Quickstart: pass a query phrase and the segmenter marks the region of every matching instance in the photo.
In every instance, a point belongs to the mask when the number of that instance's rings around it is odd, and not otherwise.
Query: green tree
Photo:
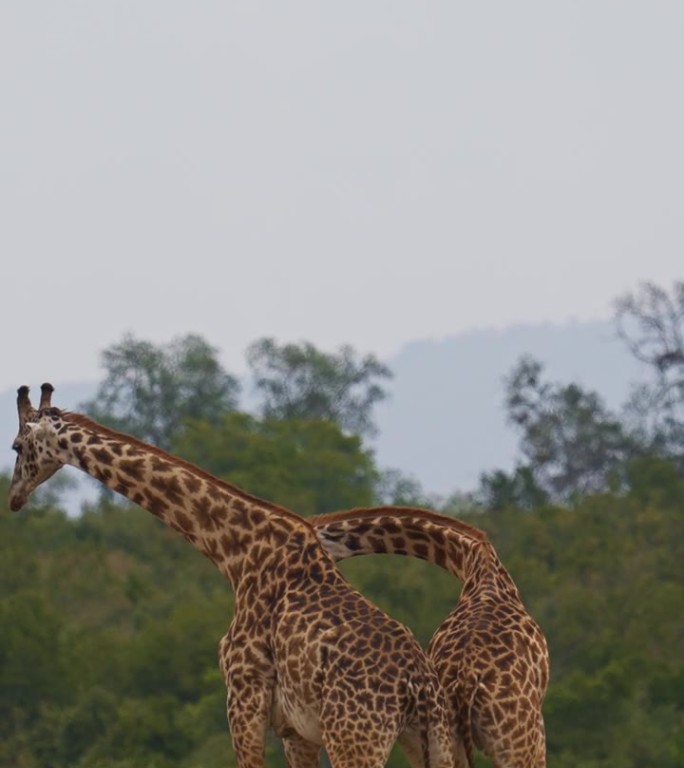
[[[239,388],[237,380],[223,369],[217,358],[216,350],[199,336],[188,334],[160,347],[126,334],[123,341],[108,348],[102,353],[102,362],[106,375],[94,398],[82,405],[83,409],[95,419],[166,449],[182,430],[185,423],[190,418],[201,419],[216,425],[226,411],[235,410]]]
[[[575,384],[562,385],[543,381],[543,364],[529,357],[523,357],[514,368],[506,383],[506,406],[508,419],[520,432],[520,448],[525,460],[509,483],[503,483],[500,474],[484,477],[486,491],[501,497],[523,493],[521,499],[539,503],[547,498],[565,502],[574,496],[595,493],[620,484],[625,463],[637,451],[634,442],[621,423],[604,405],[598,395]]]
[[[549,502],[549,493],[539,485],[533,466],[528,465],[518,466],[511,474],[501,470],[483,473],[480,478],[480,487],[477,497],[480,503],[486,508],[493,511],[499,511],[503,509],[516,506],[522,509],[531,510]]]
[[[391,378],[391,371],[373,355],[359,356],[351,346],[342,346],[336,354],[323,353],[310,343],[279,345],[273,338],[263,338],[249,346],[247,359],[253,375],[256,388],[263,398],[261,413],[266,418],[287,419],[330,420],[336,422],[344,432],[362,436],[373,435],[376,431],[371,412],[374,405],[386,398],[387,394],[379,382]]]
[[[375,491],[376,503],[385,504],[428,507],[436,505],[436,500],[425,493],[419,481],[413,477],[397,469],[386,469],[379,473]]]
[[[129,768],[136,766],[217,768],[234,764],[225,716],[225,687],[216,662],[216,645],[232,618],[232,594],[222,575],[179,536],[137,508],[97,501],[75,519],[48,505],[10,516],[4,501],[0,505],[0,767]],[[521,515],[520,508],[458,510],[457,515],[485,530],[549,641],[552,675],[545,707],[549,765],[584,768],[649,765],[679,768],[684,762],[684,627],[680,617],[684,598],[684,482],[667,459],[645,457],[629,462],[627,491],[586,496],[571,507],[546,504]],[[349,560],[343,569],[355,585],[393,615],[407,623],[424,643],[458,599],[460,585],[450,574],[423,561],[379,555]],[[309,501],[306,473],[289,478],[285,446],[269,439],[266,425],[243,414],[226,414],[220,430],[202,424],[194,447],[220,468],[231,455],[248,482],[256,482],[267,457],[282,471],[266,480]],[[301,454],[305,460],[335,443],[326,424]],[[281,745],[273,738],[267,748],[267,766],[284,766]],[[239,440],[237,446],[217,438],[230,429]],[[277,430],[290,431],[289,422],[278,422]],[[0,476],[0,491],[7,490],[7,476]],[[404,765],[396,751],[390,765]]]
[[[174,446],[175,452],[212,473],[258,496],[283,505],[301,514],[312,514],[372,503],[373,491],[377,477],[371,454],[362,449],[360,438],[343,434],[337,424],[330,421],[266,418],[262,420],[247,414],[237,413],[225,414],[217,429],[206,422],[190,422],[185,432]]]
[[[67,676],[59,646],[60,632],[62,628],[62,620],[41,594],[19,592],[0,601],[0,716],[0,741],[9,738],[18,724],[34,722],[38,717],[42,707],[51,702],[61,702],[65,697]]]
[[[636,359],[644,363],[651,374],[651,382],[634,387],[626,409],[627,416],[645,446],[651,451],[670,458],[675,462],[680,473],[684,475],[684,281],[677,281],[669,292],[651,282],[643,283],[636,292],[626,294],[617,300],[615,319],[618,333]]]
[[[523,516],[515,507],[495,514],[479,513],[477,525],[485,529],[516,582],[529,609],[546,634],[551,655],[552,681],[544,707],[550,765],[610,768],[639,765],[681,765],[683,740],[676,735],[684,730],[684,701],[678,686],[684,670],[684,630],[676,604],[684,602],[684,519],[680,513],[684,481],[672,477],[666,463],[648,459],[637,468],[639,489],[618,495],[607,493],[585,498],[572,508],[546,506]],[[658,484],[666,478],[669,490],[662,496]],[[646,490],[649,482],[655,483],[650,493]]]

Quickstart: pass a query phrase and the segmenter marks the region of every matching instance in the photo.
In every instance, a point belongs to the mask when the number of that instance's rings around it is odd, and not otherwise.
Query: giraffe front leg
[[[219,645],[219,665],[223,673],[227,692],[227,711],[228,723],[238,768],[264,768],[266,735],[270,722],[273,698],[274,676],[267,662],[258,667],[246,663],[242,649],[246,643],[245,637],[235,641],[235,621]]]
[[[227,691],[227,714],[229,727],[238,768],[265,768],[265,748],[266,736],[269,725],[272,699],[272,689],[260,680],[247,680],[239,676],[229,676],[226,681]]]

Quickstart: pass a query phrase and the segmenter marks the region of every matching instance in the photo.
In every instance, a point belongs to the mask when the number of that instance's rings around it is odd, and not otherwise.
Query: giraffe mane
[[[361,515],[370,517],[374,515],[387,515],[399,519],[408,517],[419,518],[451,529],[478,542],[490,543],[487,534],[483,531],[458,519],[423,508],[406,506],[381,505],[374,507],[362,507],[313,516],[308,519],[314,526],[353,519]]]
[[[218,485],[232,494],[240,497],[244,500],[302,523],[306,527],[312,527],[308,519],[282,506],[254,495],[231,483],[215,476],[192,463],[169,453],[158,447],[145,442],[134,436],[105,426],[83,414],[53,407],[47,410],[60,417],[67,422],[93,430],[103,435],[117,439],[124,440],[130,444],[168,460],[175,465],[183,467],[207,481]]]

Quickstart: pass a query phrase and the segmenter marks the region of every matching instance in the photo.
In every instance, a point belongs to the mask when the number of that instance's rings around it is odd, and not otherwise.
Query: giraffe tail
[[[427,693],[427,689],[425,683],[418,688],[416,697],[418,706],[420,726],[421,732],[420,745],[422,752],[422,765],[426,768],[433,768],[433,763],[431,759],[431,748],[430,741],[431,735],[430,720],[431,706]],[[413,768],[414,764],[410,761]]]
[[[472,764],[468,760],[464,745],[457,733],[455,734],[450,720],[446,697],[441,694],[441,687],[438,694],[439,705],[435,706],[435,690],[432,691],[432,698],[428,696],[424,688],[421,692],[421,707],[424,714],[424,736],[422,740],[423,750],[423,765],[428,768],[472,768]]]
[[[464,685],[458,687],[457,693],[456,721],[455,725],[458,739],[462,743],[468,768],[473,768],[474,764],[474,743],[473,734],[472,711],[479,684],[479,677],[474,675],[468,675]]]

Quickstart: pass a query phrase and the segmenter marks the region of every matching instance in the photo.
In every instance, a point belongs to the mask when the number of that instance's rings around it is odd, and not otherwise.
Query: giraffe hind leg
[[[425,750],[419,734],[412,731],[405,731],[399,736],[398,741],[411,767],[412,768],[428,768],[425,763]]]
[[[321,748],[317,745],[305,740],[295,733],[294,735],[283,737],[282,741],[288,768],[319,768],[320,764],[320,754]]]

